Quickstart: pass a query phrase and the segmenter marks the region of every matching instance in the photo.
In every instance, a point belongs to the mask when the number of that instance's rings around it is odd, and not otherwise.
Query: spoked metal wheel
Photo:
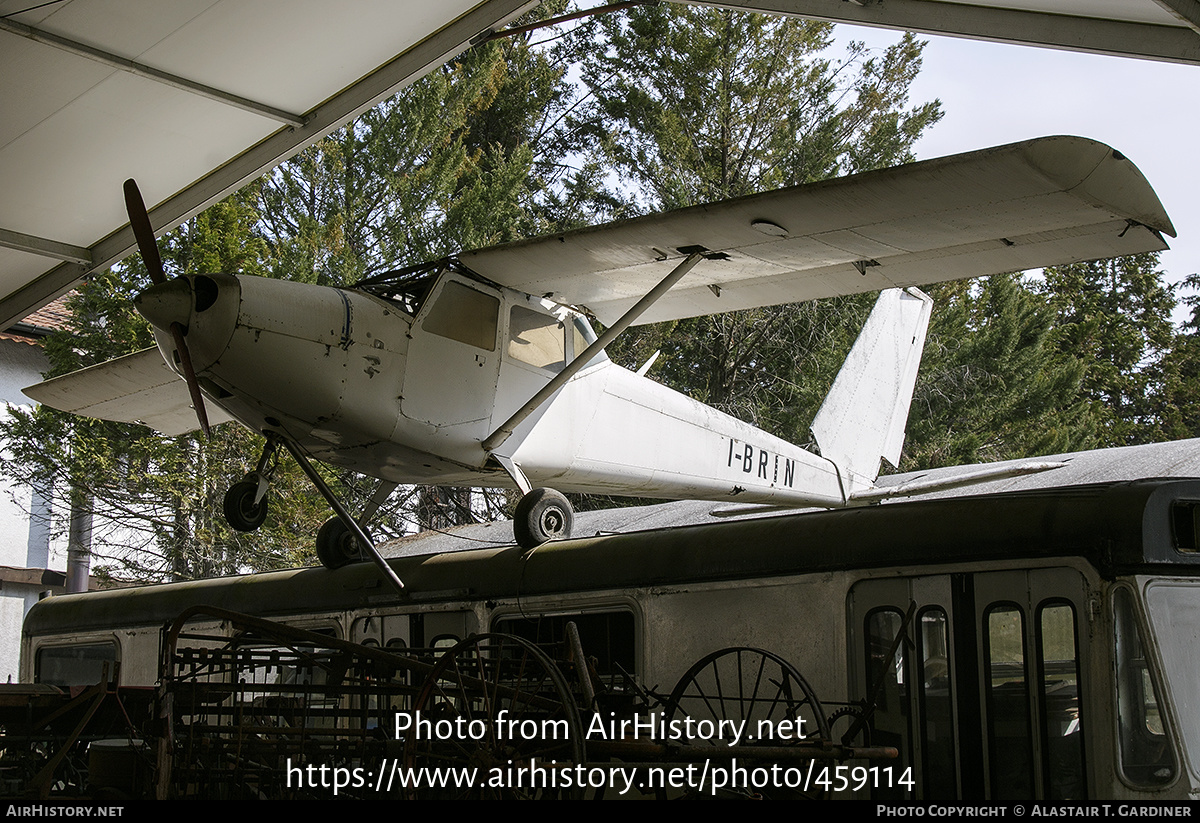
[[[482,634],[465,639],[440,656],[414,705],[416,720],[404,742],[407,764],[413,768],[475,775],[471,785],[454,785],[412,793],[420,798],[573,799],[582,796],[570,769],[585,762],[583,725],[567,684],[556,664],[530,641],[505,634]]]
[[[734,742],[728,732],[719,739],[709,739],[708,730],[742,729],[739,746],[788,746],[830,739],[829,726],[819,701],[810,686],[794,667],[781,657],[765,650],[747,647],[733,647],[714,652],[697,661],[682,677],[671,694],[665,709],[668,721],[690,721],[698,737],[694,742],[724,747]],[[798,797],[800,793],[786,791],[777,785],[754,794],[769,794],[774,797]],[[698,796],[708,795],[703,786]]]

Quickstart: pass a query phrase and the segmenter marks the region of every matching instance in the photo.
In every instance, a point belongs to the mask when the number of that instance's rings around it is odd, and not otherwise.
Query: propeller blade
[[[177,322],[173,322],[170,327],[175,345],[180,357],[180,362],[198,420],[205,437],[210,437],[210,428],[203,400],[184,336],[183,326]]]
[[[153,284],[157,285],[168,282],[145,204],[135,180],[127,179],[123,186],[127,213],[140,252]],[[180,363],[198,420],[205,437],[210,437],[210,427],[205,407],[184,335],[184,328],[179,322],[171,322],[170,329],[175,346],[179,354]]]
[[[155,284],[166,282],[166,276],[146,207],[135,180],[129,179],[124,182],[124,193],[127,213],[139,250],[148,270],[151,281]]]

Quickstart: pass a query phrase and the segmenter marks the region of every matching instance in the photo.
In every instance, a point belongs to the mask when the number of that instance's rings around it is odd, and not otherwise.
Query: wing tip
[[[1122,152],[1099,140],[1073,135],[1054,135],[1017,143],[1028,164],[1072,194],[1118,213],[1136,223],[1173,238],[1177,236],[1174,226],[1152,186],[1136,164]]]

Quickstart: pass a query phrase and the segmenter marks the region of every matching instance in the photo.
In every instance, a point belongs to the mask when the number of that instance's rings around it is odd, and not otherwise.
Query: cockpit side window
[[[464,343],[488,351],[495,351],[499,309],[499,299],[453,280],[445,283],[422,323],[422,328],[427,332]]]

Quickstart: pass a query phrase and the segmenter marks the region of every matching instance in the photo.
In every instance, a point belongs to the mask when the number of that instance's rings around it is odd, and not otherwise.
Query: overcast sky
[[[1196,91],[1200,86],[1200,67],[1196,67],[941,37],[922,37],[928,40],[922,72],[915,84],[913,102],[940,98],[946,116],[915,147],[919,160],[1047,135],[1070,134],[1097,139],[1121,151],[1139,167],[1157,192],[1179,235],[1168,241],[1172,249],[1162,255],[1162,266],[1172,283],[1200,270],[1200,166],[1195,143],[1200,121]],[[899,38],[895,32],[842,26],[838,39],[860,39],[882,48]]]

